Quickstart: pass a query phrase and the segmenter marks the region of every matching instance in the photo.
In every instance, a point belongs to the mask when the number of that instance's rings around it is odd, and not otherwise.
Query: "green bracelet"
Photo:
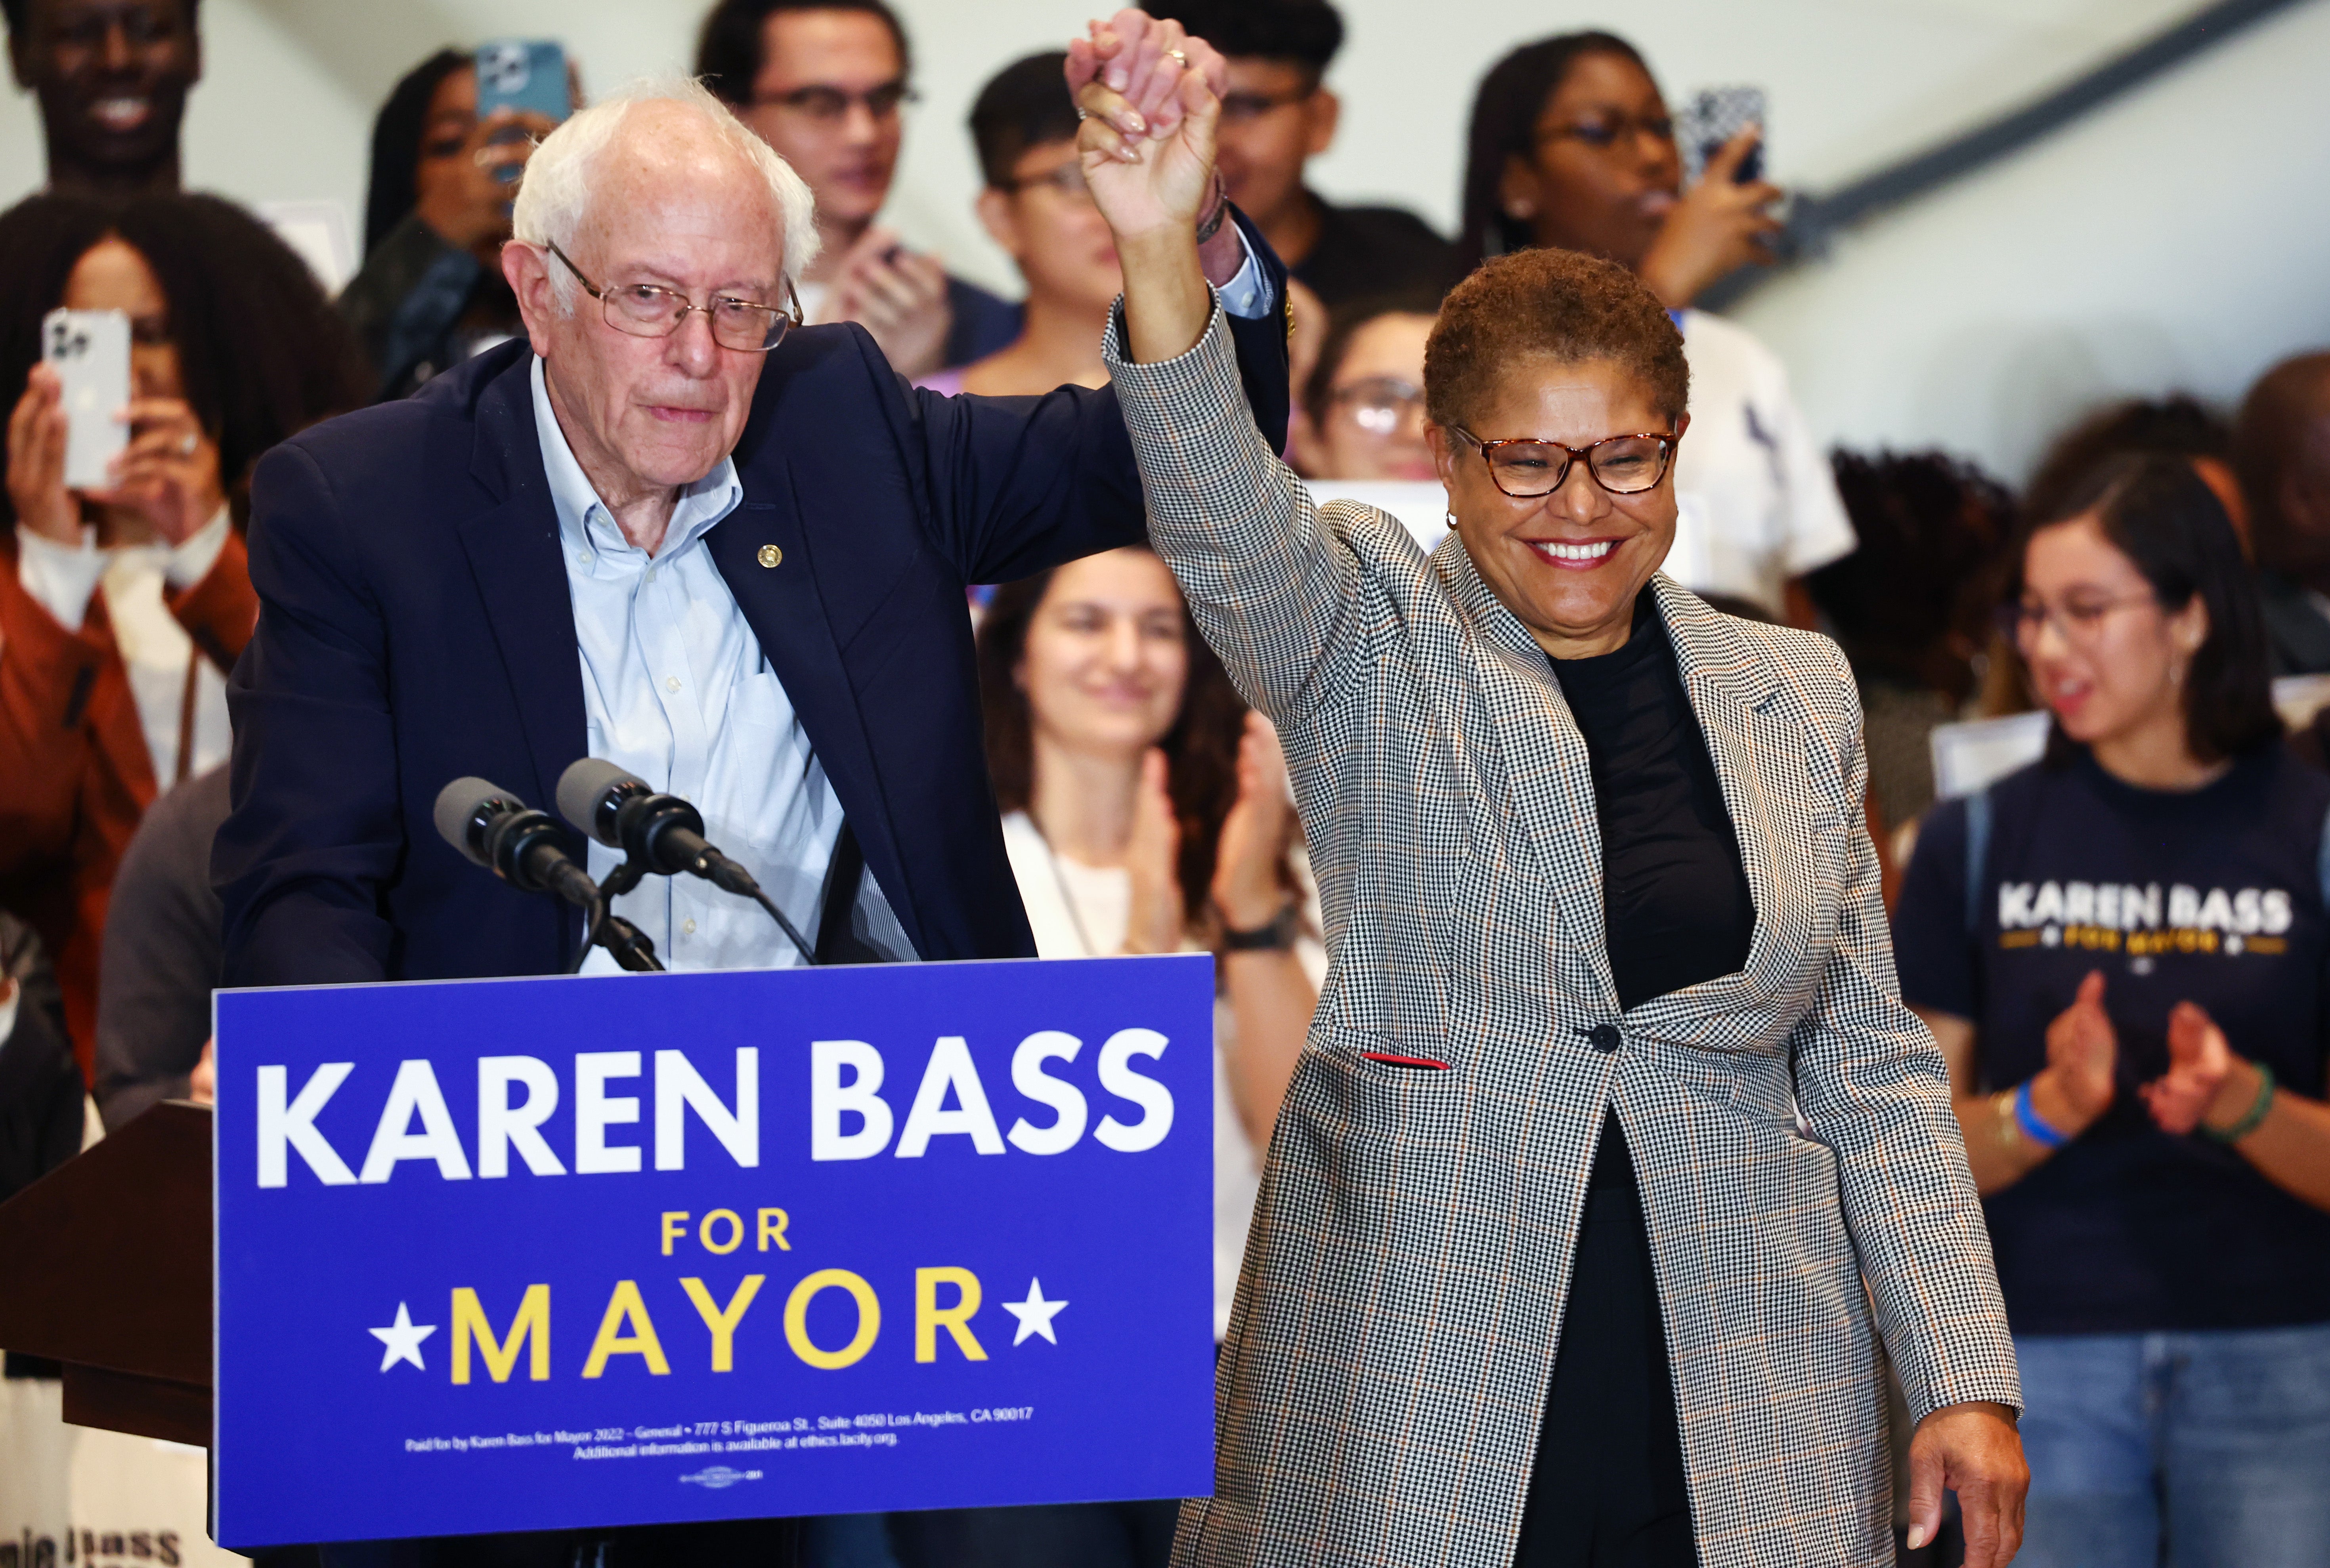
[[[2269,1112],[2276,1090],[2275,1077],[2270,1065],[2261,1062],[2255,1063],[2260,1078],[2259,1091],[2254,1101],[2243,1116],[2233,1125],[2221,1130],[2208,1126],[2205,1121],[2198,1124],[2198,1130],[2210,1139],[2224,1145],[2234,1145],[2259,1128]]]

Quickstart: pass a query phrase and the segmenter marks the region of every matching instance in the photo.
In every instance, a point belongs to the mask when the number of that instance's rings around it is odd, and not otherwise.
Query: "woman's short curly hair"
[[[1466,425],[1494,395],[1501,380],[1513,366],[1534,358],[1572,364],[1598,360],[1612,363],[1639,378],[1652,402],[1671,422],[1680,420],[1688,406],[1689,373],[1681,334],[1658,298],[1624,266],[1579,252],[1542,247],[1496,257],[1486,260],[1446,297],[1425,349],[1425,389],[1428,418],[1438,426]]]

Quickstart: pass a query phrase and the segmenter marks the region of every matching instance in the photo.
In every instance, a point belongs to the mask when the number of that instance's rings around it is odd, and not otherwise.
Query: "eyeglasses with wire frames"
[[[1089,203],[1094,200],[1079,159],[1071,159],[1040,174],[1009,178],[999,184],[998,188],[1017,194],[1039,187],[1047,187],[1064,199]]]
[[[1234,126],[1250,124],[1280,109],[1301,103],[1312,98],[1318,90],[1316,83],[1297,90],[1277,93],[1252,90],[1230,90],[1220,99],[1221,119]]]
[[[751,100],[750,108],[773,107],[791,110],[822,124],[837,124],[846,118],[853,105],[862,105],[876,122],[886,122],[896,117],[902,106],[918,101],[919,94],[901,80],[893,80],[857,93],[829,85],[812,84]]]
[[[784,308],[725,295],[714,295],[708,304],[697,307],[678,290],[645,283],[617,285],[601,289],[553,241],[546,248],[573,272],[587,293],[601,301],[606,324],[617,330],[637,337],[658,338],[673,335],[691,313],[706,314],[715,343],[737,352],[765,353],[778,346],[790,328],[803,324],[803,311],[789,277],[783,280],[788,304]]]
[[[2002,605],[1995,613],[1998,632],[2025,652],[2035,646],[2043,627],[2051,622],[2065,643],[2077,647],[2090,647],[2100,639],[2107,618],[2116,610],[2140,606],[2159,606],[2156,595],[2146,593],[2111,598],[2072,598],[2056,605],[2030,601]]]
[[[1413,418],[1421,418],[1425,409],[1424,389],[1401,377],[1381,375],[1366,377],[1333,389],[1327,399],[1331,409],[1346,414],[1359,429],[1376,437],[1389,437]]]
[[[1649,432],[1610,436],[1579,449],[1536,437],[1483,441],[1461,427],[1449,426],[1454,434],[1480,451],[1492,480],[1502,493],[1516,499],[1539,498],[1560,490],[1576,461],[1584,459],[1590,477],[1607,493],[1621,496],[1640,494],[1654,489],[1666,475],[1680,438],[1674,433]]]

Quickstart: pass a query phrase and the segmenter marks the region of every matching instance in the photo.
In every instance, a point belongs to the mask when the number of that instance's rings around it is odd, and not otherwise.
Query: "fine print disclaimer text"
[[[402,1445],[407,1453],[567,1450],[574,1459],[623,1459],[812,1450],[896,1448],[903,1433],[1027,1422],[1035,1419],[1034,1406],[1002,1406],[958,1411],[876,1412],[764,1420],[701,1421],[667,1424],[405,1438]]]

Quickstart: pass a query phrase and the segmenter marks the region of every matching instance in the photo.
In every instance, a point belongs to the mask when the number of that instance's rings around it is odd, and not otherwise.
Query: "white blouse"
[[[1006,846],[1042,959],[1121,955],[1129,920],[1130,877],[1122,868],[1092,867],[1055,853],[1027,813],[1014,811],[1001,821]],[[1231,1305],[1259,1187],[1261,1157],[1246,1136],[1229,1087],[1226,1053],[1235,1049],[1235,1021],[1227,999],[1217,994],[1215,1010],[1214,1074],[1214,1314],[1217,1342],[1227,1335]],[[1307,939],[1297,942],[1297,952],[1315,987],[1324,975],[1324,951]]]

